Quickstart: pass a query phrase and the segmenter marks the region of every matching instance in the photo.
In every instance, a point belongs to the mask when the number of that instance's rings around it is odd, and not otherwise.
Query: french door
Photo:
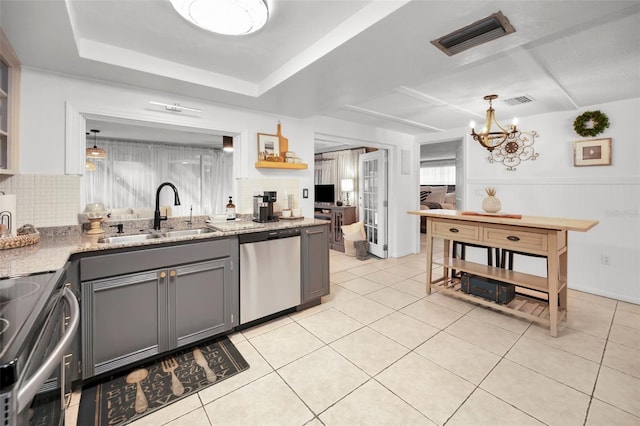
[[[373,152],[359,155],[359,219],[364,222],[370,253],[381,258],[387,258],[387,161],[386,150],[380,150]]]

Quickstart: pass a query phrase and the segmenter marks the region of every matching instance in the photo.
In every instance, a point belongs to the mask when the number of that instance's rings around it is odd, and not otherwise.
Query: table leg
[[[559,276],[559,266],[560,256],[558,255],[557,238],[556,232],[552,231],[548,233],[548,246],[547,268],[548,294],[550,329],[550,335],[553,337],[557,337],[558,325],[558,298]]]
[[[426,222],[426,237],[427,241],[426,254],[426,293],[431,294],[432,273],[433,259],[433,238],[431,230],[431,224],[427,217]]]

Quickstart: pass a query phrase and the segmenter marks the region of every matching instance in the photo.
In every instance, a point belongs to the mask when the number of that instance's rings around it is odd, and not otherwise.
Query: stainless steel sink
[[[130,243],[143,242],[152,239],[157,239],[189,236],[215,232],[215,229],[205,228],[198,228],[194,229],[178,230],[150,233],[105,237],[99,239],[97,243]]]
[[[100,238],[97,243],[124,243],[143,242],[147,240],[153,239],[157,239],[163,237],[159,234],[137,234],[133,235],[129,235],[106,237]]]
[[[170,231],[165,231],[160,234],[162,238],[163,237],[169,238],[172,237],[178,237],[203,234],[214,232],[214,229],[206,228],[197,228],[195,229],[178,230]]]

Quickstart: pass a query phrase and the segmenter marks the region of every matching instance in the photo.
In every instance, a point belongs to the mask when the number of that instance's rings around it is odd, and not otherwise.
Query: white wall
[[[467,136],[465,165],[467,178],[465,188],[465,209],[481,211],[481,202],[485,195],[484,188],[490,186],[495,187],[504,212],[531,215],[599,220],[599,224],[587,233],[569,232],[569,287],[575,289],[633,302],[640,303],[640,261],[640,129],[638,121],[640,114],[640,98],[623,101],[590,106],[578,111],[570,111],[519,118],[519,127],[524,130],[536,130],[539,134],[534,146],[540,155],[538,159],[521,163],[515,171],[508,171],[499,163],[490,164],[487,160],[487,151]],[[611,137],[612,141],[612,166],[573,167],[573,141]],[[586,110],[600,110],[609,117],[610,127],[595,138],[582,138],[573,131],[573,120]],[[434,135],[424,135],[417,140],[436,139]],[[603,256],[608,257],[609,265],[603,264]],[[461,128],[459,134],[467,134],[469,130]]]
[[[417,163],[411,166],[410,175],[400,174],[400,150],[408,150],[413,158],[418,157],[413,135],[356,125],[344,121],[321,118],[302,120],[254,111],[239,109],[191,98],[180,98],[174,95],[50,73],[23,67],[21,109],[20,174],[63,175],[65,171],[65,110],[67,102],[80,112],[89,112],[148,121],[157,121],[195,128],[225,131],[234,134],[234,177],[237,183],[231,192],[241,204],[246,197],[238,198],[241,180],[272,180],[280,182],[284,179],[297,179],[298,197],[300,208],[309,216],[313,210],[314,160],[314,134],[322,133],[364,142],[369,146],[389,149],[389,256],[396,257],[412,253],[418,245],[417,216],[407,219],[406,210],[417,209],[417,192],[408,188],[417,187]],[[281,121],[283,134],[289,141],[289,149],[310,166],[307,170],[255,169],[254,164],[257,159],[257,133],[275,133],[277,121]],[[201,109],[202,113],[174,113],[149,105],[150,100],[180,104]],[[240,204],[239,212],[251,212],[251,206]],[[309,188],[309,198],[302,200],[302,190]],[[55,225],[69,225],[69,223],[56,223]],[[247,191],[242,184],[242,193]]]
[[[302,200],[302,188],[313,188],[313,128],[302,120],[289,117],[230,108],[196,99],[182,98],[172,95],[49,73],[23,67],[21,101],[20,174],[65,174],[65,106],[68,102],[81,111],[101,111],[121,117],[133,117],[140,120],[169,122],[183,126],[224,131],[238,135],[234,140],[234,178],[239,179],[297,179],[301,208],[310,213],[313,209],[313,199]],[[310,165],[309,170],[273,170],[255,169],[254,164],[257,159],[257,133],[276,133],[277,121],[281,121],[283,134],[289,139],[289,148]],[[149,105],[150,100],[180,104],[202,109],[203,113],[184,113],[166,112],[160,107]],[[237,195],[237,186],[230,191]]]

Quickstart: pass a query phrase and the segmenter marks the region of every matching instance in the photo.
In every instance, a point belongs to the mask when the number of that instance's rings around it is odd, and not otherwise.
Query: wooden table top
[[[469,212],[456,210],[434,209],[429,210],[414,210],[406,212],[409,214],[437,218],[484,223],[510,225],[544,229],[563,230],[586,232],[596,226],[599,222],[595,220],[550,217],[532,216],[523,215],[519,218],[513,217],[506,217],[499,214],[489,214],[481,212]]]

